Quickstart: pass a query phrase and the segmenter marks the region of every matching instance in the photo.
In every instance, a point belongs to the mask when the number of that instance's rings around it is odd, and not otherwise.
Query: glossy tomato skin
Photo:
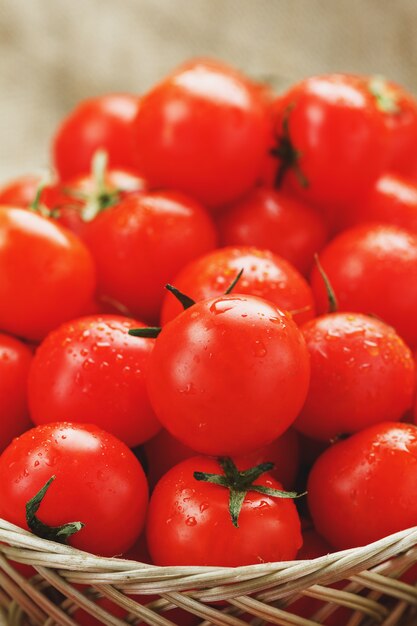
[[[309,379],[309,359],[304,340],[294,321],[271,303],[255,296],[230,295],[204,300],[187,309],[163,328],[152,352],[148,373],[148,390],[152,406],[158,418],[171,434],[196,451],[214,455],[240,455],[254,451],[271,442],[286,430],[295,419],[303,404],[307,391]]]
[[[101,214],[89,225],[86,237],[86,242],[90,249],[97,265],[99,290],[101,294],[110,297],[124,305],[132,314],[149,323],[158,323],[164,292],[164,286],[190,261],[214,248],[216,244],[216,235],[214,227],[208,215],[198,203],[176,192],[155,193],[131,195],[115,206]]]
[[[281,191],[266,187],[260,187],[254,189],[246,196],[227,208],[225,212],[220,215],[217,221],[221,246],[255,246],[259,248],[270,250],[293,264],[305,276],[310,270],[313,264],[314,254],[319,252],[324,246],[327,240],[327,227],[323,217],[315,210],[304,202]]]
[[[417,158],[415,146],[417,145],[417,100],[401,86],[391,81],[383,81],[379,80],[381,93],[389,98],[391,102],[384,106],[384,99],[376,98],[376,104],[384,123],[387,134],[387,141],[385,163],[385,168],[401,175],[410,175],[417,164]],[[373,86],[378,85],[378,79],[371,79],[366,82],[369,90],[373,91]]]
[[[369,194],[364,197],[354,208],[353,214],[351,217],[351,225],[372,222],[376,223],[389,224],[403,228],[417,235],[417,184],[410,179],[391,173],[386,173],[379,178]]]
[[[197,456],[184,461],[170,470],[158,483],[151,498],[147,523],[148,546],[154,563],[162,566],[173,565],[225,566],[230,567],[273,561],[290,560],[294,558],[302,542],[299,518],[293,501],[263,495],[253,491],[247,493],[238,519],[239,529],[233,525],[229,510],[229,490],[217,485],[197,481],[193,476],[194,471],[221,474],[222,470],[215,459]],[[283,489],[270,475],[264,474],[254,483],[277,489]]]
[[[200,60],[179,68],[144,96],[135,123],[136,160],[138,168],[149,181],[152,187],[178,189],[212,208],[220,207],[244,194],[255,184],[260,172],[264,154],[267,148],[269,124],[264,92],[253,85],[235,70],[216,61]]]
[[[412,352],[392,328],[379,320],[365,315],[349,313],[334,313],[319,317],[307,323],[301,328],[310,354],[311,374],[309,390],[306,401],[295,425],[304,435],[324,441],[328,441],[340,435],[355,432],[379,422],[400,420],[413,403],[415,388],[415,367]]]
[[[23,209],[6,207],[1,207],[0,212],[0,300],[2,304],[0,312],[0,329],[34,341],[40,340],[51,330],[65,321],[77,316],[92,297],[95,289],[95,270],[93,260],[87,248],[71,233],[45,218]]]
[[[78,425],[62,422],[40,426],[28,431],[13,441],[0,457],[0,517],[26,529],[25,505],[45,484],[52,476],[56,476],[39,508],[38,517],[46,524],[55,526],[79,520],[85,524],[84,528],[70,537],[69,544],[77,548],[103,556],[114,556],[127,551],[135,542],[139,536],[144,524],[147,506],[148,489],[145,476],[139,463],[127,446],[111,435],[92,425]]]
[[[412,347],[417,346],[417,236],[393,226],[375,225],[360,225],[348,230],[336,237],[321,253],[320,261],[332,285],[338,300],[339,310],[358,312],[376,315],[388,324],[392,325],[401,337]],[[328,307],[326,288],[316,267],[312,273],[311,283],[315,298],[318,312],[325,313]]]
[[[31,369],[29,381],[29,401],[32,419],[38,425],[65,419],[75,423],[93,423],[116,436],[132,448],[158,433],[160,426],[150,406],[146,390],[145,380],[149,359],[154,343],[154,339],[136,338],[128,334],[129,329],[143,326],[139,321],[114,315],[97,315],[68,322],[49,334],[37,350]]]
[[[36,175],[26,175],[10,181],[0,187],[0,205],[10,206],[23,208],[27,208],[34,200],[38,189],[43,179],[42,175]]]
[[[312,470],[307,486],[309,507],[316,529],[330,544],[339,549],[361,546],[417,524],[417,504],[414,496],[417,482],[417,426],[408,424],[387,422],[366,429],[330,447],[318,460]]]
[[[313,295],[308,284],[298,271],[282,258],[268,251],[249,247],[242,246],[238,247],[229,247],[216,250],[191,262],[172,280],[175,287],[196,301],[219,295],[223,295],[242,268],[244,272],[232,292],[261,297],[272,302],[282,310],[289,311],[298,325],[313,318],[315,312]],[[166,324],[184,309],[174,295],[168,292],[165,296],[161,314],[161,324]]]
[[[11,443],[12,439],[32,427],[27,406],[27,382],[32,356],[32,352],[24,343],[13,337],[0,333],[0,412],[1,416],[0,439],[0,453]]]
[[[298,164],[308,183],[304,189],[293,168],[288,168],[284,177],[295,194],[323,208],[344,206],[369,188],[380,173],[384,164],[386,141],[386,129],[373,97],[361,77],[345,74],[333,74],[308,78],[293,87],[277,101],[275,108],[277,121],[275,131],[278,139],[284,135],[286,117],[288,122],[289,136],[292,146],[299,154]]]
[[[293,489],[299,466],[299,438],[297,433],[294,429],[290,428],[272,443],[257,451],[240,458],[239,466],[244,469],[266,462],[274,462],[274,468],[270,471],[271,475],[287,489]],[[177,464],[196,455],[196,452],[175,438],[165,429],[161,429],[158,434],[144,445],[148,471],[147,475],[151,490],[166,472]]]
[[[97,150],[102,149],[107,152],[110,167],[135,169],[133,154],[132,125],[139,108],[139,98],[131,94],[108,94],[80,102],[64,119],[55,134],[52,147],[52,159],[60,179],[66,181],[80,174],[86,174],[90,171],[92,158]]]

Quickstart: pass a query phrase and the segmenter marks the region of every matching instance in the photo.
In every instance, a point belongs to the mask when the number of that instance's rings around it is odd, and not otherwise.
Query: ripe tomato
[[[77,106],[61,123],[53,139],[52,152],[53,162],[61,180],[66,181],[81,174],[89,173],[92,157],[99,148],[108,152],[110,168],[135,168],[133,152],[132,126],[139,108],[139,97],[129,94],[109,94],[82,101]]]
[[[310,287],[298,271],[283,259],[268,251],[245,247],[228,247],[211,252],[191,262],[172,280],[175,287],[195,301],[202,300],[212,296],[223,295],[242,268],[244,272],[233,291],[242,294],[256,295],[272,302],[280,309],[291,312],[295,321],[299,324],[314,318],[314,300]],[[166,292],[161,314],[161,325],[166,324],[184,309],[172,293]]]
[[[248,453],[270,443],[287,429],[295,419],[304,402],[309,382],[309,362],[307,350],[301,333],[289,314],[284,313],[271,303],[254,296],[229,295],[204,300],[187,309],[163,328],[156,342],[150,360],[147,383],[151,403],[158,418],[171,434],[191,448],[205,454],[224,455],[239,455]]]
[[[198,60],[179,69],[164,80],[143,97],[134,127],[136,146],[136,159],[138,167],[153,187],[178,189],[190,195],[209,207],[218,207],[237,198],[249,190],[255,183],[260,173],[264,154],[267,148],[269,124],[265,94],[235,70],[219,62]]]
[[[329,440],[343,434],[355,432],[379,422],[400,420],[412,404],[415,390],[415,367],[412,352],[392,328],[379,320],[361,314],[343,313],[333,313],[314,319],[301,328],[310,354],[311,372],[310,385],[306,401],[295,425],[302,433],[320,440]]]
[[[388,422],[370,427],[330,447],[317,461],[311,472],[308,483],[308,499],[310,511],[317,531],[337,549],[361,546],[407,528],[417,525],[417,502],[415,496],[417,485],[417,426],[408,424]]]
[[[70,420],[74,423],[93,423],[116,436],[132,448],[156,434],[161,427],[150,406],[146,391],[145,380],[149,359],[154,343],[153,339],[131,337],[128,333],[129,329],[141,326],[141,322],[115,315],[99,315],[79,319],[65,324],[48,335],[37,351],[31,369],[29,381],[29,400],[31,416],[36,425],[63,420]]]
[[[32,354],[27,346],[13,337],[0,333],[0,412],[1,416],[0,439],[0,453],[9,445],[13,438],[28,430],[31,426],[27,404],[27,381]]]
[[[97,264],[99,289],[100,293],[121,303],[133,314],[146,321],[153,323],[158,321],[164,295],[164,286],[190,261],[214,248],[216,244],[216,236],[214,227],[208,215],[198,203],[180,194],[172,192],[156,193],[133,194],[123,200],[116,206],[102,213],[88,225],[85,239]]]
[[[273,151],[278,160],[277,183],[282,182],[284,175],[293,191],[303,198],[324,208],[332,206],[334,210],[349,203],[369,188],[381,172],[385,156],[386,130],[374,98],[361,77],[344,74],[310,77],[291,88],[275,105],[276,119],[276,145]]]
[[[93,295],[95,287],[95,274],[93,261],[89,252],[79,239],[66,230],[47,219],[23,209],[6,207],[0,207],[0,214],[0,325],[1,330],[35,341],[40,340],[51,330],[61,323],[78,315]]]
[[[43,179],[42,175],[29,175],[25,176],[22,176],[7,183],[0,188],[0,205],[4,205],[16,207],[27,208],[34,200],[38,189]]]
[[[279,498],[249,490],[245,496],[238,520],[238,528],[232,522],[229,507],[229,489],[219,485],[195,480],[194,471],[223,475],[223,471],[216,460],[205,457],[193,457],[172,468],[158,483],[151,498],[147,521],[147,532],[148,546],[155,565],[188,565],[233,567],[255,563],[293,559],[302,543],[299,518],[294,503],[289,499]],[[255,480],[253,484],[276,489],[282,489],[281,485],[268,474],[264,474]]]
[[[413,347],[417,345],[417,236],[393,226],[375,225],[362,225],[344,232],[334,239],[321,253],[320,260],[335,292],[341,310],[375,314],[387,323],[392,325],[401,337]],[[314,268],[311,281],[318,312],[327,312],[327,294],[324,283],[317,268]]]
[[[76,425],[62,422],[37,427],[20,436],[0,455],[0,517],[23,528],[28,528],[25,513],[26,503],[35,496],[52,476],[56,476],[40,505],[38,517],[44,524],[55,526],[80,520],[85,526],[69,538],[70,545],[99,555],[112,556],[125,552],[135,543],[143,527],[146,513],[148,492],[146,480],[140,464],[126,445],[113,436],[92,425]]]
[[[298,436],[295,430],[291,428],[270,444],[259,450],[239,459],[240,467],[246,469],[264,462],[272,462],[275,467],[268,472],[287,489],[293,488],[298,470],[299,464],[299,447]],[[158,434],[144,445],[147,464],[147,475],[151,490],[161,478],[175,465],[182,461],[195,456],[196,452],[176,439],[165,429],[161,429]]]
[[[351,215],[351,223],[361,224],[359,223],[371,222],[395,225],[408,230],[417,235],[417,184],[408,179],[388,172],[379,178],[369,194],[364,197],[354,208],[353,215]]]
[[[385,162],[385,168],[399,174],[408,175],[412,173],[413,169],[417,164],[417,157],[415,147],[417,143],[417,103],[414,97],[399,85],[379,77],[371,77],[364,80],[367,88],[371,93],[386,129],[387,139]]]
[[[314,254],[319,252],[326,243],[327,235],[327,229],[323,218],[319,213],[302,201],[292,197],[277,190],[259,187],[255,189],[248,195],[235,203],[220,215],[217,223],[220,235],[220,244],[226,246],[233,245],[237,246],[248,245],[268,249],[290,262],[303,274],[308,274],[313,264]]]

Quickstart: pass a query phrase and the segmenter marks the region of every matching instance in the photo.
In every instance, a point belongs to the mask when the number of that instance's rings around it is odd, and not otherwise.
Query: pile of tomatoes
[[[24,176],[0,188],[0,517],[40,535],[102,556],[124,555],[160,565],[201,565],[228,566],[311,557],[339,549],[359,546],[417,524],[417,409],[415,405],[417,329],[417,103],[402,87],[381,78],[338,74],[308,78],[279,95],[220,62],[203,59],[186,63],[141,97],[126,94],[106,95],[82,102],[60,123],[52,142],[53,177]]]

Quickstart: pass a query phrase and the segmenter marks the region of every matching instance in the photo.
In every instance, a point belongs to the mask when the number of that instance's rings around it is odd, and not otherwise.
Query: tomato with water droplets
[[[62,422],[40,426],[28,431],[13,441],[0,457],[0,517],[23,528],[27,528],[25,505],[55,476],[39,507],[38,518],[47,526],[57,526],[79,521],[85,526],[69,538],[69,544],[82,550],[105,556],[119,555],[134,545],[144,526],[147,507],[148,489],[146,479],[140,464],[127,446],[112,435],[92,425],[77,425]]]
[[[232,567],[257,563],[281,561],[294,559],[302,543],[300,522],[295,505],[290,499],[274,497],[249,490],[246,494],[239,516],[238,527],[232,524],[229,508],[229,490],[222,486],[196,480],[194,472],[221,474],[222,470],[215,459],[197,456],[184,461],[173,468],[160,480],[151,497],[147,522],[147,532],[148,546],[154,563],[158,565],[187,565]],[[276,489],[282,489],[281,485],[269,474],[263,474],[253,484]]]
[[[51,333],[38,348],[31,368],[29,380],[29,401],[32,419],[37,425],[63,420],[79,423],[93,423],[116,436],[132,448],[156,434],[160,426],[150,406],[146,390],[145,379],[154,340],[149,338],[136,338],[129,335],[128,330],[142,325],[137,321],[116,315],[99,315],[81,318],[65,324]]]
[[[207,454],[222,455],[239,455],[248,453],[270,443],[285,431],[295,419],[304,402],[309,382],[309,357],[302,334],[289,314],[284,313],[270,302],[254,296],[242,295],[227,295],[201,301],[193,305],[163,327],[151,355],[147,383],[151,403],[158,418],[171,434],[196,451]]]

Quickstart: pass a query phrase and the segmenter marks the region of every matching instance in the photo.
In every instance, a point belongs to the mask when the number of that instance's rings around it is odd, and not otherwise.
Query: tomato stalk
[[[55,527],[43,523],[36,515],[39,508],[48,490],[56,476],[52,476],[33,498],[26,503],[26,519],[28,526],[32,533],[44,539],[51,540],[60,543],[66,544],[69,537],[81,530],[85,525],[81,522],[72,522]]]
[[[380,76],[375,76],[369,81],[368,86],[369,91],[375,99],[376,106],[382,113],[395,114],[399,113],[400,109],[398,105],[398,94],[389,86],[384,78]]]
[[[293,499],[306,495],[304,493],[300,494],[293,492],[279,490],[262,485],[253,484],[261,475],[273,469],[275,465],[269,461],[240,472],[233,461],[230,457],[220,457],[217,459],[220,466],[223,470],[225,474],[215,474],[196,471],[193,475],[197,481],[207,482],[221,486],[229,490],[229,511],[233,525],[238,528],[238,520],[245,497],[250,490],[273,497]]]
[[[338,311],[338,302],[336,297],[335,292],[327,275],[320,261],[317,252],[314,256],[314,258],[317,268],[324,283],[326,290],[328,301],[328,313],[333,313]]]
[[[285,173],[292,168],[301,187],[305,189],[309,187],[309,182],[302,170],[299,163],[302,153],[295,148],[290,137],[289,124],[290,114],[295,104],[290,104],[284,113],[282,124],[282,134],[277,137],[277,144],[271,149],[270,154],[280,161],[274,183],[275,188],[281,188]]]
[[[119,200],[119,190],[115,189],[111,189],[107,187],[105,179],[108,162],[108,154],[103,150],[99,150],[95,152],[92,161],[92,169],[91,173],[94,184],[94,188],[92,194],[85,194],[69,189],[68,193],[74,197],[83,200],[85,203],[81,211],[81,215],[84,221],[88,222],[93,220],[104,210],[116,204]]]
[[[173,294],[181,304],[185,310],[197,303],[194,300],[179,290],[174,286],[166,283],[165,288]],[[148,338],[157,338],[163,327],[146,327],[144,328],[131,329],[127,332],[132,336]],[[230,294],[242,276],[244,270],[242,268],[225,292],[225,295]]]

